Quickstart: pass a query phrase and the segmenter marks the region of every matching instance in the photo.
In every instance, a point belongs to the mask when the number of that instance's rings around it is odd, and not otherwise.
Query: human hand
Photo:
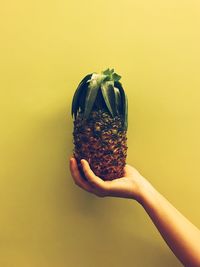
[[[93,193],[98,196],[101,197],[109,196],[114,197],[128,198],[138,200],[136,201],[141,202],[142,194],[142,188],[148,183],[146,179],[133,167],[126,165],[124,169],[124,175],[122,178],[118,178],[110,181],[105,181],[100,178],[94,174],[86,160],[81,160],[82,168],[85,175],[87,181],[82,177],[78,168],[77,163],[75,158],[70,158],[70,167],[71,173],[75,183],[80,187],[89,192]]]

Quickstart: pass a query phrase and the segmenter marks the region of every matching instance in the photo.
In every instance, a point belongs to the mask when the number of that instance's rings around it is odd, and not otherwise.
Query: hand
[[[85,190],[94,194],[101,197],[110,196],[125,198],[129,198],[137,200],[139,202],[141,201],[142,189],[143,185],[148,184],[145,178],[134,168],[127,164],[124,170],[124,177],[115,179],[110,181],[105,181],[100,178],[94,174],[86,160],[81,160],[82,168],[86,178],[87,178],[87,181],[82,177],[78,169],[77,163],[75,158],[70,158],[70,168],[72,176],[74,180],[77,185]]]

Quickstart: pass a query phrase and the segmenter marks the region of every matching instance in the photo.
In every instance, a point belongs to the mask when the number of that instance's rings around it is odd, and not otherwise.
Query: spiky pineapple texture
[[[95,73],[87,75],[80,83],[74,95],[72,106],[72,114],[74,117],[74,129],[73,133],[74,139],[74,155],[78,162],[79,169],[82,172],[80,161],[83,158],[87,160],[95,174],[105,180],[111,180],[123,176],[124,167],[126,163],[127,147],[127,139],[126,135],[127,129],[127,98],[121,83],[119,81],[121,77],[112,70],[108,69],[99,74]]]
[[[78,161],[78,165],[81,170],[80,159],[86,159],[89,163],[95,174],[105,180],[111,180],[115,178],[123,176],[123,169],[124,169],[127,151],[127,142],[126,131],[124,131],[121,117],[117,116],[113,118],[109,115],[109,113],[102,110],[98,110],[96,111],[92,111],[88,120],[86,122],[83,118],[83,114],[80,114],[74,122],[74,146],[75,144],[74,155]]]

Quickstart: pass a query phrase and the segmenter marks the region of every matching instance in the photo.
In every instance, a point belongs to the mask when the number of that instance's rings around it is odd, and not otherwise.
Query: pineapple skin
[[[101,110],[93,110],[86,121],[83,117],[83,113],[79,113],[77,117],[74,121],[74,129],[73,133],[74,141],[74,156],[77,161],[79,169],[85,179],[82,169],[80,161],[82,159],[86,159],[90,165],[91,168],[95,174],[104,180],[112,180],[118,178],[123,177],[124,173],[124,168],[126,163],[127,151],[127,139],[126,132],[123,128],[123,120],[120,115],[113,118],[107,111]]]

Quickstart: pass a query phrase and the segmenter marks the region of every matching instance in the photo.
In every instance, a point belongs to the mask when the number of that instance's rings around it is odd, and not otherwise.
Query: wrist
[[[148,202],[149,201],[154,198],[156,190],[155,189],[143,176],[139,184],[138,189],[138,195],[137,200],[144,208]]]

